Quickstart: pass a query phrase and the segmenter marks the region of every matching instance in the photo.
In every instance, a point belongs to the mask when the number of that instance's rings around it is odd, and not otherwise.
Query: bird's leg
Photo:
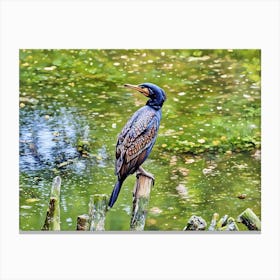
[[[152,179],[154,182],[155,180],[154,175],[144,170],[143,167],[140,166],[136,172],[136,176],[141,175],[145,176]]]

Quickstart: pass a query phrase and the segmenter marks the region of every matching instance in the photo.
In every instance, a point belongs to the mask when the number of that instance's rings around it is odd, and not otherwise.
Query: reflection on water
[[[75,121],[69,112],[67,112],[65,108],[60,108],[60,113],[51,118],[47,115],[42,115],[41,111],[26,112],[25,114],[21,114],[20,118],[26,120],[25,124],[21,124],[20,147],[21,154],[20,167],[22,171],[30,169],[34,170],[46,168],[45,164],[52,168],[56,163],[64,161],[66,159],[77,157],[77,151],[74,147],[77,138],[76,134],[78,131],[75,125]]]
[[[163,117],[157,141],[151,155],[145,163],[145,169],[154,174],[157,181],[152,189],[146,225],[146,230],[182,230],[191,215],[201,216],[209,223],[214,212],[235,217],[249,206],[259,217],[261,213],[260,159],[255,149],[260,147],[260,106],[259,53],[255,51],[230,51],[154,50],[109,50],[105,51],[69,50],[54,51],[40,50],[22,50],[20,54],[20,163],[20,230],[40,230],[44,221],[53,177],[58,175],[62,178],[61,201],[61,230],[75,230],[77,216],[88,212],[89,195],[96,193],[110,193],[115,182],[114,167],[115,144],[118,134],[129,117],[146,102],[144,97],[128,91],[121,86],[125,83],[140,83],[146,81],[157,83],[167,91],[168,99],[163,108]],[[117,202],[106,216],[106,230],[129,230],[134,176],[130,176],[125,182]],[[245,199],[237,198],[241,194],[247,194]]]

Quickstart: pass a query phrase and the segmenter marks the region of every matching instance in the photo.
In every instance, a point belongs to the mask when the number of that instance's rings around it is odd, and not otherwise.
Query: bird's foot
[[[142,175],[152,179],[154,183],[155,179],[153,175],[153,174],[150,173],[146,171],[141,167],[140,166],[136,172],[136,176],[139,177],[137,176]]]

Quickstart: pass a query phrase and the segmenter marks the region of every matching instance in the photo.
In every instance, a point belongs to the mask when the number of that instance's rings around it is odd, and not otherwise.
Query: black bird
[[[162,114],[161,109],[163,104],[166,99],[166,94],[161,88],[154,84],[150,83],[144,83],[137,86],[128,84],[123,86],[136,90],[149,98],[145,106],[136,111],[124,127],[118,137],[116,148],[116,152],[115,173],[118,177],[107,206],[112,207],[117,199],[119,193],[122,185],[127,176],[136,172],[140,173],[153,179],[153,175],[145,171],[141,166],[151,152],[151,151],[156,140],[158,130]]]

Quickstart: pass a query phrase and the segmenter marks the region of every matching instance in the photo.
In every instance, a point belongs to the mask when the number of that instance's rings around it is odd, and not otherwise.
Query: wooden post
[[[141,174],[137,174],[136,179],[136,181],[133,194],[133,207],[131,219],[130,224],[130,229],[133,231],[143,231],[144,229],[147,212],[151,188],[154,184],[154,180],[151,178]]]
[[[219,229],[221,231],[239,231],[239,229],[234,219],[235,218],[229,217],[227,220],[227,224]]]
[[[248,208],[240,214],[237,219],[238,222],[241,222],[246,225],[249,230],[261,230],[261,222],[254,212],[249,208]]]
[[[108,200],[108,196],[104,194],[96,194],[90,196],[89,209],[89,219],[90,231],[104,231],[105,229],[105,219],[107,208]]]
[[[212,218],[211,223],[208,229],[210,231],[214,231],[216,230],[217,222],[219,218],[219,214],[218,213],[214,213]]]
[[[206,221],[201,217],[193,215],[188,221],[186,226],[184,227],[183,231],[196,230],[205,230],[207,225]]]
[[[76,230],[87,231],[89,230],[89,216],[86,214],[84,214],[77,217],[77,226]]]
[[[59,231],[60,229],[60,196],[61,178],[58,176],[54,178],[51,191],[49,205],[46,216],[45,222],[42,228],[42,230],[46,230]]]
[[[219,230],[223,227],[226,226],[228,219],[228,215],[225,215],[218,221],[217,226],[218,231]]]

